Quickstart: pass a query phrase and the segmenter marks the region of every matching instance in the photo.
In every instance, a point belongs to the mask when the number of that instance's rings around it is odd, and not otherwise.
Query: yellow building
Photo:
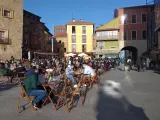
[[[89,54],[92,52],[93,48],[93,37],[94,23],[90,22],[86,22],[82,20],[78,21],[77,22],[74,18],[72,21],[73,22],[69,22],[66,24],[67,28],[67,52],[70,53],[68,52],[77,53],[81,53],[83,52]]]

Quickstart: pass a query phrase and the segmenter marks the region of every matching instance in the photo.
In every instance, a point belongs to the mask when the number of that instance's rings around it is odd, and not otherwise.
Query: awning
[[[34,54],[43,55],[59,55],[56,53],[50,53],[38,52],[34,52]]]
[[[118,54],[120,53],[109,53],[104,55],[106,56],[104,57],[111,58],[118,58]]]

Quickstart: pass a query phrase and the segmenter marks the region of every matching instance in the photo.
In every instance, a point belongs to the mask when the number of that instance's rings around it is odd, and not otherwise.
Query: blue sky
[[[46,25],[50,30],[51,33],[53,33],[53,26],[58,25],[63,25],[67,22],[71,21],[72,19],[72,15],[76,20],[82,19],[85,21],[94,22],[96,26],[99,26],[100,24],[104,24],[113,19],[114,9],[117,8],[125,7],[130,6],[144,5],[146,2],[146,0],[24,0],[24,9],[28,11],[38,15],[42,17],[41,20],[42,22],[46,23]]]

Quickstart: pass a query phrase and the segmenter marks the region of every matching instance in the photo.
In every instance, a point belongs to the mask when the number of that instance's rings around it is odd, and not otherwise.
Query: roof
[[[38,17],[40,20],[41,17],[35,14],[25,10],[22,11],[25,13],[27,13],[34,16]]]
[[[65,29],[67,27],[62,25],[58,25],[53,27],[55,28],[53,29]]]
[[[96,31],[107,30],[119,29],[119,18],[118,17],[105,24],[97,28]]]
[[[44,26],[44,30],[45,28],[46,32],[52,36],[53,36],[45,24]]]
[[[119,9],[127,9],[140,8],[153,7],[155,5],[152,4],[150,5],[146,5],[134,6],[126,7],[120,8],[116,8]]]
[[[67,25],[93,25],[95,24],[91,22],[81,21],[75,21],[73,22],[68,22]]]

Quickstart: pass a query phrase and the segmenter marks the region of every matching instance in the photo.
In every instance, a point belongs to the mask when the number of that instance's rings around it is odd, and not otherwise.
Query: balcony
[[[96,36],[96,40],[118,40],[118,35],[110,35],[108,36]]]
[[[6,39],[0,39],[0,44],[6,44],[11,45],[11,39],[4,38]]]

